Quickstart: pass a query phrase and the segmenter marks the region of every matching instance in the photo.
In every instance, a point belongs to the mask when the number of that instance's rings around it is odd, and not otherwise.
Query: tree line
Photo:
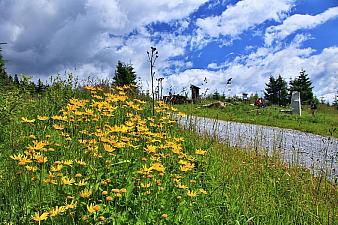
[[[265,92],[264,91],[265,99],[271,104],[285,106],[290,103],[291,97],[292,92],[296,91],[300,92],[300,95],[302,104],[308,104],[312,101],[318,101],[313,94],[312,88],[312,83],[305,70],[302,69],[297,77],[289,81],[289,87],[287,83],[279,74],[277,78],[275,78],[272,76],[269,77],[269,81],[266,85]]]

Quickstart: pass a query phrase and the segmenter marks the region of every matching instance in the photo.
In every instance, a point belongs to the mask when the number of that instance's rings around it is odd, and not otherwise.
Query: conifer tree
[[[5,71],[5,62],[2,56],[1,51],[2,51],[1,46],[2,43],[0,43],[0,79],[1,85],[4,85],[5,84],[7,79],[8,79],[7,75]]]
[[[307,104],[311,101],[313,100],[314,96],[312,91],[313,87],[312,88],[312,83],[305,70],[301,70],[299,76],[295,78],[296,79],[290,81],[290,96],[293,91],[297,91],[301,93],[300,94],[302,104]]]
[[[115,76],[113,77],[114,83],[115,85],[120,86],[131,84],[136,85],[136,73],[134,72],[134,68],[130,65],[128,65],[119,61],[118,62],[115,72]]]
[[[275,78],[272,76],[269,77],[269,81],[266,85],[266,88],[264,93],[265,95],[265,99],[268,101],[272,104],[276,104],[277,100],[277,84]]]
[[[279,75],[276,81],[276,83],[278,88],[277,92],[278,92],[277,100],[278,98],[278,105],[286,106],[287,105],[289,101],[288,97],[287,82]]]
[[[267,86],[265,90],[265,99],[269,101],[272,104],[282,105],[284,106],[288,104],[288,99],[287,84],[280,74],[276,80],[273,76],[270,76],[269,81],[266,85]]]
[[[216,100],[220,100],[220,96],[221,97],[218,91],[217,90],[213,93],[212,98],[212,99]]]
[[[1,46],[3,44],[7,44],[5,43],[0,43],[0,85],[1,87],[8,86],[12,85],[13,83],[13,78],[6,73],[5,68],[5,61],[2,56],[1,51],[2,51]]]

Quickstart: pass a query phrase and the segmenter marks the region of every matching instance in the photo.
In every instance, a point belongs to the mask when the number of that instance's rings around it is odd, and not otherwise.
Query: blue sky
[[[164,94],[170,90],[182,94],[193,84],[201,87],[203,93],[211,93],[216,90],[227,95],[235,95],[243,92],[261,94],[270,75],[276,76],[280,74],[288,81],[298,75],[301,69],[305,69],[313,82],[315,95],[333,101],[338,88],[338,0],[244,0],[240,1],[230,0],[129,0],[122,1],[86,0],[33,1],[15,0],[1,0],[0,5],[0,29],[0,41],[9,43],[4,47],[3,55],[8,60],[7,69],[11,74],[20,73],[32,75],[35,80],[39,78],[46,80],[51,74],[72,72],[82,80],[89,76],[101,78],[111,78],[118,60],[133,64],[140,79],[143,91],[149,89],[149,64],[147,60],[146,51],[152,46],[158,47],[159,59],[156,65],[156,77],[164,77]],[[225,85],[228,78],[233,78],[231,85]]]

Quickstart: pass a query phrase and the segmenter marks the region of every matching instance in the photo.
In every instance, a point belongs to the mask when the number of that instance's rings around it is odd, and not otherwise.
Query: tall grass
[[[50,93],[40,96],[33,96],[13,90],[11,94],[1,94],[1,100],[7,104],[1,107],[1,127],[2,141],[0,145],[0,223],[5,224],[335,224],[337,220],[337,187],[325,181],[320,182],[307,171],[295,167],[289,168],[278,161],[246,151],[226,147],[213,140],[179,128],[171,115],[177,110],[161,102],[157,103],[155,116],[151,116],[151,104],[130,96],[127,87],[119,87],[115,89],[106,89],[88,86],[85,91],[68,89],[61,84],[49,89]]]

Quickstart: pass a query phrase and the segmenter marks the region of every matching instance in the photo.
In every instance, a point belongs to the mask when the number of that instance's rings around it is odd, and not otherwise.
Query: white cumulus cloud
[[[265,44],[270,45],[275,41],[280,41],[299,30],[304,29],[312,29],[330,20],[338,17],[338,7],[332,7],[321,13],[316,15],[304,15],[296,14],[289,17],[285,19],[281,25],[276,26],[272,26],[266,29],[265,38]]]
[[[293,0],[243,0],[238,2],[234,5],[228,7],[222,14],[218,16],[214,16],[203,18],[198,19],[196,23],[199,28],[199,31],[203,33],[212,37],[217,37],[221,35],[236,36],[240,34],[248,29],[260,24],[268,20],[273,20],[278,21],[286,15],[290,10],[293,6]]]

